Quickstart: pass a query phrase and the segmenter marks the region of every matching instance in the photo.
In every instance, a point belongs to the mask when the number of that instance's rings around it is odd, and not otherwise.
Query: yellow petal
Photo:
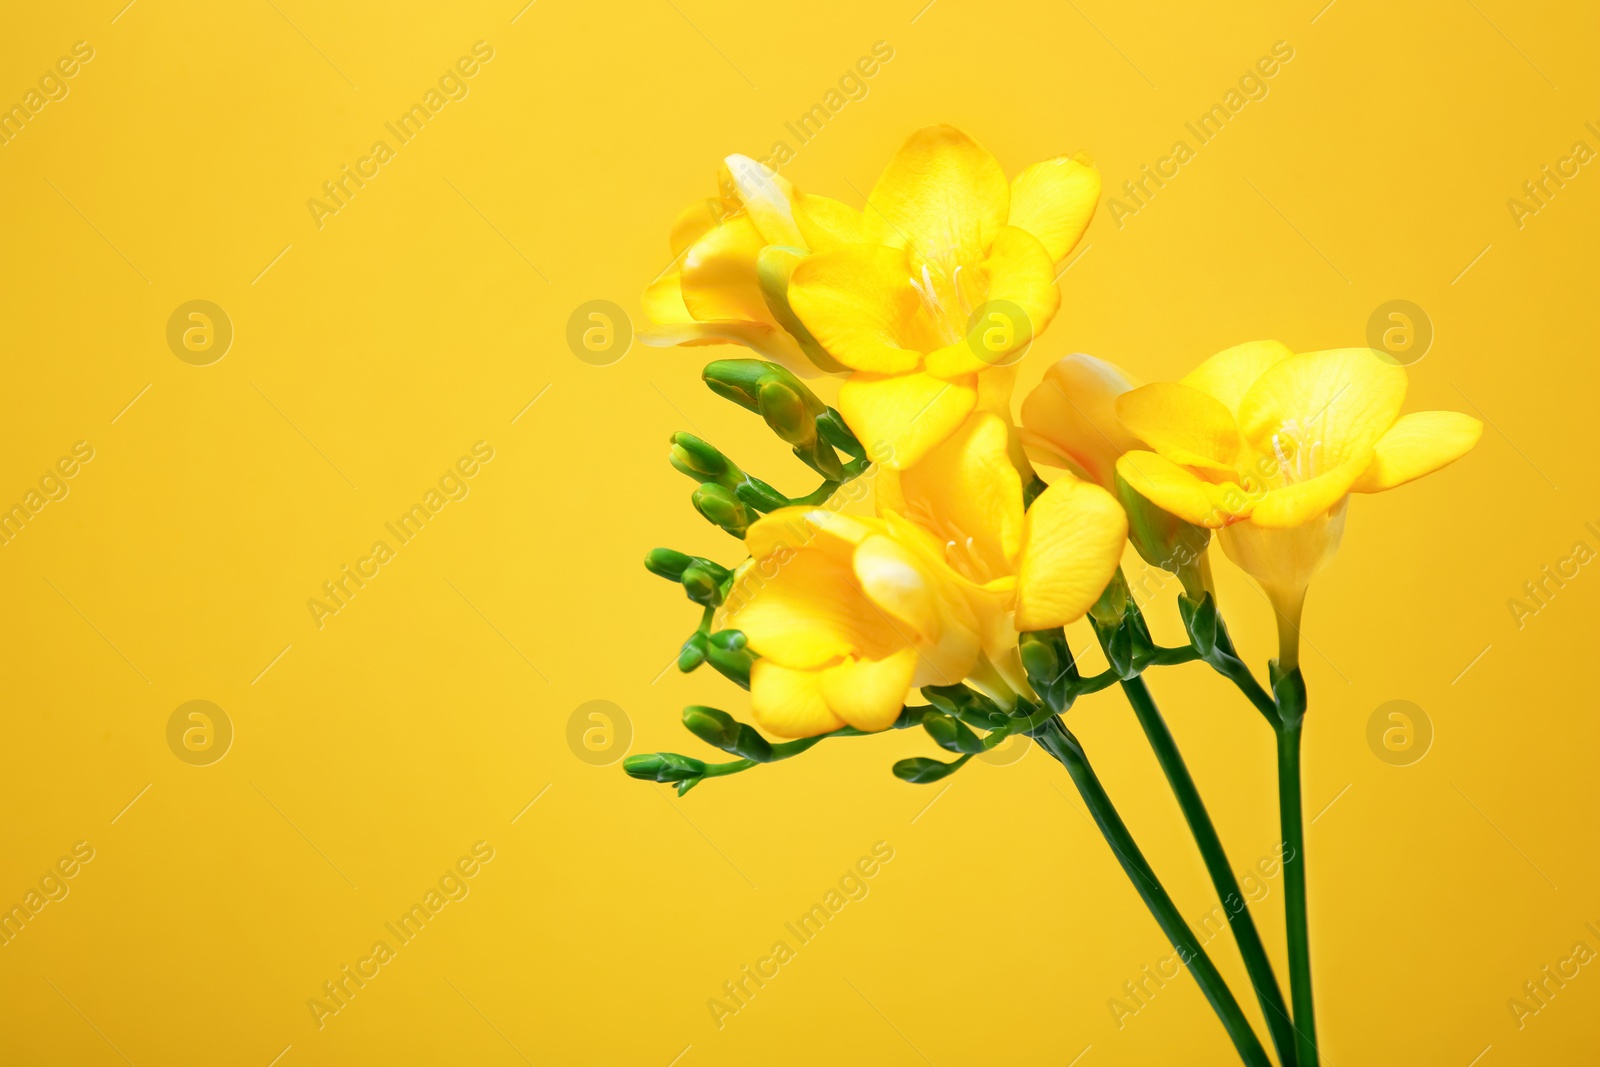
[[[687,249],[721,222],[724,214],[722,206],[717,200],[707,199],[690,205],[677,216],[670,232],[670,244],[675,258],[680,258]]]
[[[1043,245],[1031,233],[1012,226],[1001,227],[978,271],[987,284],[987,301],[977,309],[971,322],[963,325],[968,332],[962,341],[929,354],[925,360],[928,373],[947,378],[1013,363],[1049,323],[1059,307],[1060,297],[1054,278],[1053,263]]]
[[[750,689],[753,714],[758,724],[774,735],[791,738],[814,736],[841,728],[845,723],[828,705],[822,691],[822,672],[785,668],[764,657],[752,664]]]
[[[919,373],[885,376],[856,373],[839,386],[838,411],[875,461],[898,470],[906,470],[961,425],[976,403],[977,387],[976,379],[943,380]]]
[[[1010,194],[1004,172],[992,155],[965,133],[948,125],[919,129],[903,145],[881,175],[868,200],[864,215],[870,225],[880,225],[881,241],[914,248],[921,257],[948,255],[952,263],[976,264],[1007,220]]]
[[[794,218],[790,203],[793,193],[792,187],[787,180],[763,164],[743,155],[734,154],[725,158],[724,166],[741,202],[766,244],[773,244],[803,247],[801,235]]]
[[[797,192],[792,205],[795,221],[804,241],[803,246],[817,252],[829,250],[848,244],[875,243],[871,239],[861,212],[839,201],[827,197]]]
[[[787,667],[805,669],[817,667],[866,647],[879,648],[889,627],[880,610],[861,593],[848,561],[841,561],[803,544],[756,560],[742,575],[721,618],[723,626],[744,632],[753,651]]]
[[[1123,452],[1140,447],[1140,441],[1124,428],[1116,413],[1116,399],[1139,384],[1118,366],[1088,355],[1074,354],[1057,361],[1046,372],[1040,383],[1022,403],[1023,441],[1033,459],[1056,466],[1074,467],[1086,477],[1108,489],[1112,484],[1116,460]]]
[[[642,300],[643,309],[648,321],[658,324],[691,322],[693,318],[684,302],[681,287],[681,276],[678,270],[672,270],[651,283],[645,290]]]
[[[1023,520],[1022,481],[1008,454],[1009,427],[999,416],[976,412],[948,438],[930,451],[922,460],[898,476],[898,506],[894,510],[929,530],[941,541],[951,544],[950,555],[959,573],[980,584],[1014,572],[1022,540]]]
[[[1342,465],[1352,458],[1370,451],[1398,417],[1407,387],[1404,368],[1372,349],[1343,349],[1299,354],[1271,365],[1246,392],[1238,408],[1238,425],[1248,443],[1263,456],[1279,456],[1297,482]]]
[[[1018,581],[1016,627],[1020,632],[1063,626],[1082,617],[1100,596],[1119,565],[1127,530],[1126,515],[1113,496],[1098,486],[1069,477],[1057,481],[1036,499],[1028,511]]]
[[[856,549],[853,556],[854,574],[868,600],[884,613],[884,623],[901,638],[901,643],[933,644],[939,640],[942,628],[938,591],[935,585],[936,580],[913,552],[889,536],[878,535],[866,538]],[[884,652],[888,650],[880,647],[870,651]]]
[[[663,322],[638,328],[635,336],[642,344],[652,347],[697,346],[720,344],[737,344],[751,349],[766,358],[779,363],[802,378],[817,378],[820,372],[789,334],[767,323],[743,321],[690,322]]]
[[[1097,169],[1070,158],[1062,156],[1031,165],[1014,178],[1011,187],[1009,225],[1027,230],[1041,241],[1054,262],[1062,261],[1078,242],[1093,216],[1101,190],[1101,180]]]
[[[1354,455],[1340,465],[1309,479],[1269,490],[1256,504],[1250,516],[1250,522],[1262,528],[1280,529],[1301,526],[1325,516],[1348,495],[1354,483],[1371,463],[1372,453],[1370,449]]]
[[[884,730],[893,724],[905,703],[917,664],[918,655],[915,649],[907,647],[884,659],[852,659],[823,670],[820,675],[821,692],[830,710],[851,726],[864,731]]]
[[[1462,456],[1476,444],[1482,433],[1482,423],[1472,417],[1452,411],[1426,411],[1404,415],[1381,437],[1375,447],[1373,461],[1352,487],[1352,491],[1370,493],[1392,488],[1442,468]]]
[[[774,325],[759,286],[756,261],[764,241],[749,216],[742,215],[730,219],[701,236],[687,251],[683,261],[681,286],[685,305],[696,320],[703,321],[756,321]]]
[[[794,269],[787,294],[792,308],[814,337],[835,358],[854,369],[889,375],[914,369],[920,361],[920,353],[902,346],[907,330],[915,320],[921,303],[909,280],[909,269],[904,251],[880,245],[849,245],[807,256]]]
[[[1159,507],[1187,521],[1214,529],[1223,527],[1250,514],[1259,495],[1253,496],[1234,483],[1214,484],[1203,480],[1187,469],[1156,453],[1140,450],[1126,452],[1117,462],[1116,470],[1135,491]]]
[[[1224,529],[1217,535],[1225,553],[1260,584],[1280,614],[1292,619],[1297,618],[1309,582],[1335,555],[1342,539],[1348,502],[1347,498],[1330,511],[1321,513],[1304,524],[1288,528],[1265,528],[1252,521],[1239,522]]]
[[[1223,403],[1231,413],[1237,413],[1242,397],[1267,368],[1293,355],[1292,351],[1280,342],[1267,340],[1246,343],[1223,351],[1210,358],[1181,379],[1182,383],[1209,394]]]
[[[1228,471],[1238,458],[1240,443],[1239,430],[1230,411],[1212,395],[1178,382],[1157,382],[1129,391],[1115,401],[1116,413],[1124,427],[1159,453],[1178,464]]]

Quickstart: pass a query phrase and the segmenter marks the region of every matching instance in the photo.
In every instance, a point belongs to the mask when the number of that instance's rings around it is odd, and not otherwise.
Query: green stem
[[[1039,743],[1066,767],[1102,833],[1143,900],[1201,988],[1233,1042],[1243,1062],[1251,1067],[1271,1067],[1271,1062],[1237,1002],[1134,841],[1075,738],[1056,717],[1051,719],[1034,734]]]
[[[1259,933],[1213,823],[1173,737],[1142,677],[1136,677],[1121,684],[1159,761],[1200,850],[1242,956],[1280,1060],[1284,1067],[1296,1067],[1294,1030],[1285,1000]]]
[[[1284,722],[1277,735],[1280,816],[1285,850],[1283,863],[1289,964],[1293,1014],[1298,1037],[1298,1062],[1301,1067],[1317,1067],[1319,1060],[1315,1041],[1316,1031],[1309,950],[1303,815],[1300,764],[1302,720],[1297,717]]]

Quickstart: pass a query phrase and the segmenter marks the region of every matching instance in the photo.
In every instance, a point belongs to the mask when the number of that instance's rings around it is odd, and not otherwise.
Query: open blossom
[[[752,524],[745,539],[752,559],[739,574],[718,625],[742,631],[757,658],[749,675],[753,711],[759,724],[779,736],[808,736],[851,725],[864,730],[882,730],[894,721],[913,689],[965,681],[1008,706],[1029,689],[1017,655],[1018,632],[1059,627],[1084,616],[1117,568],[1127,524],[1119,507],[1104,489],[1069,477],[1050,487],[1024,512],[1021,479],[1007,452],[1009,426],[997,416],[979,413],[908,472],[880,475],[876,518],[857,518],[821,508],[782,508]]]
[[[1097,171],[1080,161],[1060,156],[1028,167],[1009,183],[995,157],[959,129],[938,125],[917,131],[888,164],[861,211],[822,196],[795,195],[792,215],[810,253],[794,268],[787,295],[791,308],[817,343],[853,373],[840,389],[838,409],[862,441],[888,450],[897,469],[911,466],[979,409],[1009,414],[1010,359],[1049,323],[1058,308],[1057,266],[1074,247],[1092,216],[1101,187]]]
[[[741,155],[729,155],[719,171],[719,197],[691,205],[680,214],[671,231],[672,265],[646,289],[642,303],[649,322],[637,335],[642,342],[655,347],[741,344],[804,375],[839,369],[812,341],[788,310],[783,294],[793,267],[806,248],[790,207],[794,192],[789,182],[758,162]]]
[[[1407,384],[1404,368],[1373,349],[1345,349],[1296,354],[1276,341],[1240,345],[1215,355],[1179,381],[1149,384],[1120,396],[1116,406],[1121,423],[1151,449],[1127,451],[1117,463],[1117,472],[1144,497],[1189,522],[1219,530],[1225,552],[1260,582],[1285,618],[1297,620],[1307,583],[1338,549],[1349,494],[1387,490],[1444,467],[1469,451],[1481,436],[1481,422],[1458,412],[1430,411],[1400,415]]]

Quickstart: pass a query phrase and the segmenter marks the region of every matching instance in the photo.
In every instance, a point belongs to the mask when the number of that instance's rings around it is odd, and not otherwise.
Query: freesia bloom
[[[1022,480],[1008,453],[1010,428],[1001,417],[980,411],[905,472],[884,471],[878,478],[879,513],[904,516],[920,528],[958,578],[977,619],[989,677],[978,677],[973,683],[1008,705],[1010,692],[1030,693],[1017,654],[1018,633],[1062,626],[1081,618],[1100,596],[1119,565],[1127,524],[1123,511],[1107,490],[1065,474],[1024,509]]]
[[[654,347],[739,343],[806,376],[815,374],[814,359],[808,359],[803,327],[794,321],[781,299],[781,290],[806,247],[790,208],[794,192],[789,182],[759,163],[741,155],[729,155],[719,171],[719,197],[692,205],[682,212],[671,230],[674,264],[644,291],[643,306],[650,323],[638,332],[639,340]],[[776,312],[765,290],[774,288],[779,297]],[[839,369],[811,346],[813,352],[828,364],[821,369]]]
[[[757,723],[778,736],[810,736],[848,725],[876,731],[892,724],[913,689],[966,681],[1008,707],[1029,690],[1016,651],[1018,632],[1060,626],[1082,617],[1098,598],[1117,567],[1126,528],[1123,512],[1104,489],[1069,478],[1046,490],[1024,514],[1021,478],[1007,453],[1009,428],[1001,418],[980,412],[909,472],[880,474],[877,518],[852,517],[822,508],[781,508],[751,525],[746,538],[751,560],[740,572],[718,625],[743,631],[756,659],[750,677],[752,707]]]
[[[1283,619],[1297,627],[1306,586],[1339,547],[1349,493],[1383,491],[1437,470],[1470,451],[1482,432],[1481,422],[1458,412],[1433,411],[1399,415],[1408,382],[1402,367],[1372,349],[1347,349],[1295,354],[1279,342],[1263,341],[1237,346],[1212,357],[1178,382],[1153,383],[1126,393],[1116,403],[1122,424],[1152,449],[1127,452],[1116,469],[1135,490],[1164,509],[1192,523],[1220,530],[1225,552],[1263,585]]]
[[[1092,217],[1101,186],[1097,171],[1077,160],[1060,156],[1028,167],[1009,184],[996,158],[964,133],[946,125],[917,131],[888,164],[861,211],[820,196],[796,195],[792,216],[812,254],[801,260],[790,278],[788,302],[806,329],[829,354],[854,372],[841,386],[838,409],[859,438],[889,453],[888,466],[907,469],[958,428],[976,407],[1006,413],[1011,369],[1005,365],[1045,327],[1058,309],[1057,266],[1075,245]]]
[[[1084,354],[1073,354],[1056,361],[1022,403],[1021,439],[1031,460],[1071,471],[1110,490],[1114,489],[1116,462],[1124,452],[1142,447],[1142,443],[1123,426],[1116,414],[1116,400],[1141,384],[1118,365]]]
[[[753,714],[760,725],[778,736],[801,737],[827,732],[848,724],[864,730],[882,730],[893,723],[913,687],[959,683],[976,665],[980,649],[976,618],[953,573],[927,535],[899,517],[859,518],[820,508],[779,508],[751,525],[745,538],[751,559],[740,572],[719,624],[745,633],[749,648],[759,656],[751,667],[750,686]]]

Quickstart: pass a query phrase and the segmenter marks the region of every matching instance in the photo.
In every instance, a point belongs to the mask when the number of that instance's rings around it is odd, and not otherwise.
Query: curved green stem
[[[1123,689],[1159,761],[1198,846],[1237,943],[1281,1063],[1286,1067],[1297,1065],[1294,1031],[1288,1008],[1259,933],[1219,837],[1181,753],[1142,676],[1123,682]]]
[[[1233,1042],[1243,1062],[1251,1067],[1271,1067],[1271,1062],[1237,1002],[1134,841],[1075,738],[1056,717],[1051,719],[1033,734],[1040,744],[1066,767],[1097,824],[1125,872],[1211,1004]]]
[[[1285,847],[1283,866],[1286,901],[1286,921],[1293,1013],[1298,1039],[1297,1057],[1300,1067],[1317,1067],[1319,1060],[1315,1039],[1316,1032],[1309,945],[1300,760],[1302,721],[1298,717],[1281,725],[1277,735],[1280,816]]]

